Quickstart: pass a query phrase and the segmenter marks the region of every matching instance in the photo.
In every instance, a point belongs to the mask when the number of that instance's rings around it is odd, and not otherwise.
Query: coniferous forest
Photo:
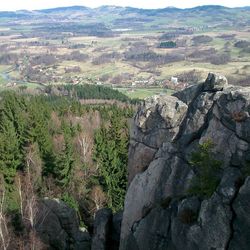
[[[0,108],[0,175],[1,192],[4,196],[4,204],[7,218],[10,218],[9,223],[15,233],[21,237],[28,232],[24,218],[29,218],[28,224],[32,224],[30,212],[26,208],[30,206],[34,206],[37,201],[46,197],[61,200],[76,210],[82,225],[91,225],[95,211],[105,206],[116,212],[122,209],[125,195],[127,174],[126,170],[128,150],[128,129],[129,119],[133,116],[134,108],[127,98],[123,100],[120,93],[116,96],[116,91],[106,89],[100,98],[104,99],[108,96],[121,101],[128,101],[122,105],[82,105],[77,98],[44,94],[40,95],[31,95],[21,91],[7,91],[1,93]],[[98,98],[95,88],[88,88],[89,97]],[[84,87],[77,87],[75,91],[84,97]],[[69,92],[73,88],[65,87]]]

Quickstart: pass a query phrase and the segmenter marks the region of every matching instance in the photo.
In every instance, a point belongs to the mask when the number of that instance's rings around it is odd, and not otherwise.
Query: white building
[[[171,82],[174,84],[178,84],[178,78],[176,77],[171,77]]]

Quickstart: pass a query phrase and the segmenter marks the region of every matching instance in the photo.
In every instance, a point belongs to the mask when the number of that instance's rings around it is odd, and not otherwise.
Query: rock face
[[[40,202],[39,207],[39,212],[37,216],[37,222],[35,226],[37,232],[40,237],[45,243],[49,245],[49,249],[54,250],[66,250],[70,249],[79,250],[90,250],[90,236],[84,228],[80,228],[76,213],[73,209],[69,207],[63,202],[56,199],[45,199]]]
[[[111,227],[112,215],[112,211],[109,209],[108,209],[105,208],[98,211],[97,212],[95,216],[94,229],[94,234],[92,240],[92,244],[91,249],[94,250],[106,250],[107,248],[108,242],[108,237],[111,233]]]
[[[119,245],[121,226],[122,216],[122,212],[119,212],[113,215],[111,210],[107,208],[103,208],[103,209],[98,210],[95,216],[94,227],[94,233],[93,231],[91,250],[117,250],[119,249]]]
[[[179,130],[179,126],[182,121],[187,110],[187,105],[173,96],[154,96],[147,99],[145,103],[138,112],[135,118],[135,121],[131,129],[131,137],[130,146],[128,167],[129,171],[129,182],[133,179],[136,174],[145,170],[154,157],[155,154],[164,141],[165,143],[167,137],[170,142],[173,139]]]
[[[131,130],[131,137],[129,155],[129,185],[126,196],[121,232],[120,250],[176,250],[245,249],[250,249],[250,209],[250,177],[246,178],[246,169],[250,170],[250,88],[245,88],[229,86],[225,77],[216,74],[210,73],[204,83],[190,87],[171,96],[158,95],[147,99],[137,112]],[[197,172],[190,164],[190,156],[192,152],[196,152],[199,145],[210,139],[214,144],[213,152],[218,160],[222,162],[220,173],[220,181],[215,192],[208,198],[192,195],[188,191]]]

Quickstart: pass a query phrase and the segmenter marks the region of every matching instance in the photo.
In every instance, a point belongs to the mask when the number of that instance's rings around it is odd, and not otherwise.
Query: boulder
[[[63,202],[57,199],[44,199],[39,203],[38,214],[37,213],[36,223],[35,227],[38,234],[44,243],[49,245],[50,249],[61,250],[67,249],[82,250],[90,250],[90,237],[86,229],[80,228],[78,219],[75,210],[69,207]]]
[[[201,93],[204,87],[204,83],[202,83],[198,84],[192,85],[184,89],[173,94],[173,96],[177,97],[177,98],[183,102],[188,105]]]
[[[228,86],[228,82],[225,76],[217,74],[211,73],[209,73],[207,78],[204,84],[204,91],[221,91],[226,87]]]
[[[140,109],[137,114],[135,118],[135,123],[138,128],[145,132],[154,129],[156,124],[158,128],[162,128],[161,127],[170,129],[178,126],[182,120],[187,110],[187,105],[174,96],[156,95],[146,99],[144,105]],[[154,123],[158,120],[161,123],[159,124]]]

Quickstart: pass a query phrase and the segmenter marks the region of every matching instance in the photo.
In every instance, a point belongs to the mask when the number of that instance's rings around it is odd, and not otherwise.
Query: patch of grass
[[[0,73],[4,72],[5,71],[12,66],[8,65],[0,65]]]
[[[0,85],[2,85],[6,83],[6,81],[0,74]]]
[[[151,96],[158,94],[162,94],[160,93],[171,95],[174,91],[169,89],[157,88],[136,88],[132,89],[126,88],[118,88],[116,89],[123,93],[129,97],[133,99],[144,99],[150,96]]]

